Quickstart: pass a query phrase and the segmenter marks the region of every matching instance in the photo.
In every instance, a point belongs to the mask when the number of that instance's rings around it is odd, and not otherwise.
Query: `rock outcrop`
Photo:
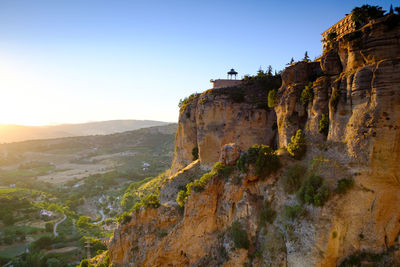
[[[119,226],[109,246],[110,258],[114,266],[244,266],[338,266],[349,262],[366,266],[400,266],[400,260],[400,71],[400,26],[390,28],[383,20],[366,25],[360,30],[339,40],[335,48],[323,54],[320,62],[298,62],[282,71],[282,83],[274,110],[267,108],[267,92],[253,84],[230,88],[209,90],[192,98],[181,111],[176,139],[175,159],[172,168],[175,173],[160,190],[162,206],[157,209],[143,209],[133,214],[130,222]],[[255,173],[254,166],[236,167],[237,159],[254,144],[265,144],[275,148],[286,148],[297,129],[302,129],[307,139],[307,151],[303,160],[295,160],[281,149],[278,154],[283,168],[263,179]],[[323,177],[323,185],[330,194],[325,205],[303,205],[293,192],[286,189],[284,182],[287,170],[294,165],[301,169],[300,174],[316,174]],[[205,187],[190,191],[183,209],[175,203],[176,194],[190,182],[197,180],[219,159],[225,168],[212,176]],[[345,194],[336,187],[342,177],[354,181],[354,186]],[[302,90],[309,84],[313,92],[313,100],[305,104],[300,101]],[[199,160],[193,162],[193,148],[198,148]],[[321,132],[321,124],[329,129]],[[326,125],[320,123],[324,117]]]

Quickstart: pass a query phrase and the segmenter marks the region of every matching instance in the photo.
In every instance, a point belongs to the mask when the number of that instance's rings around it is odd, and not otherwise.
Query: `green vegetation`
[[[312,103],[314,95],[313,88],[312,89],[313,83],[311,82],[309,82],[302,91],[300,98],[300,100],[303,106],[307,107],[309,103]]]
[[[268,94],[268,107],[270,108],[274,108],[276,106],[277,102],[277,90],[275,89],[271,90],[270,90]]]
[[[299,205],[296,205],[292,206],[284,206],[284,217],[287,219],[294,220],[298,218],[299,218],[305,214],[305,210]]]
[[[324,179],[320,176],[314,174],[310,174],[306,179],[304,179],[300,188],[297,192],[297,197],[302,203],[311,204],[315,206],[323,206],[329,197],[329,192],[328,188],[324,184]]]
[[[305,136],[302,131],[301,129],[297,130],[296,135],[291,137],[291,143],[289,143],[287,149],[289,153],[293,158],[297,159],[301,159],[304,155],[306,151],[306,140]]]
[[[337,33],[335,32],[330,32],[327,36],[326,40],[325,40],[327,44],[327,48],[328,50],[334,48],[336,45],[337,47]]]
[[[149,194],[143,198],[132,207],[131,211],[133,211],[137,212],[143,207],[146,209],[151,207],[152,208],[157,208],[161,205],[160,202],[157,191],[156,193],[150,194]]]
[[[191,195],[192,191],[196,192],[200,192],[203,191],[208,182],[214,177],[224,178],[228,178],[232,171],[233,171],[233,167],[231,166],[227,166],[223,164],[220,162],[216,162],[211,171],[205,174],[200,178],[186,185],[186,192],[185,190],[181,190],[178,194],[177,199],[176,199],[178,204],[182,207],[183,207],[187,198]]]
[[[335,239],[337,237],[337,233],[335,230],[332,234],[332,238]]]
[[[400,24],[400,14],[396,14],[392,13],[388,15],[387,15],[384,21],[384,24],[387,26],[388,30],[392,30],[393,29],[398,25]]]
[[[333,91],[329,101],[330,106],[333,112],[336,112],[337,107],[339,100],[339,93],[338,89],[337,89],[333,90]]]
[[[181,98],[178,104],[179,109],[180,107],[180,112],[183,112],[191,101],[196,97],[200,95],[198,93],[194,93],[189,96],[183,99],[183,101]]]
[[[259,214],[258,222],[259,226],[264,227],[267,223],[272,224],[274,220],[276,217],[276,211],[271,207],[271,203],[270,202],[266,200]]]
[[[319,122],[319,127],[318,132],[324,135],[325,136],[327,136],[329,132],[329,115],[327,114],[322,114],[322,116]]]
[[[180,190],[179,192],[176,200],[179,206],[183,207],[185,204],[185,202],[188,196],[187,195],[185,190]]]
[[[311,61],[308,55],[308,53],[306,50],[303,60],[305,62],[310,62]]]
[[[248,249],[250,244],[247,233],[242,227],[240,223],[241,222],[236,221],[234,222],[233,222],[229,230],[229,232],[234,242],[235,248],[239,249],[241,248]]]
[[[354,184],[354,180],[350,178],[343,178],[338,181],[337,186],[335,191],[340,194],[344,194],[348,191],[353,188]]]
[[[197,146],[193,148],[192,151],[193,161],[197,160],[199,157],[199,150]]]
[[[374,264],[370,266],[392,266],[390,265],[384,264],[385,259],[388,255],[388,253],[376,253],[378,254],[367,252],[357,252],[353,254],[347,257],[338,267],[342,267],[361,266],[361,262],[371,263],[375,263]]]
[[[355,23],[357,28],[366,24],[371,20],[380,18],[384,16],[385,11],[382,10],[382,7],[377,6],[363,5],[364,6],[354,8],[351,13],[351,18]]]
[[[239,170],[243,172],[247,172],[249,163],[254,165],[255,173],[262,179],[264,179],[271,174],[277,171],[281,166],[279,158],[273,149],[266,145],[254,145],[248,149],[248,151],[242,154],[237,162],[237,166]]]
[[[96,255],[98,250],[107,250],[107,247],[104,242],[97,238],[85,236],[82,236],[79,240],[79,246],[82,250],[86,250],[86,242],[90,241],[90,251],[92,255]]]
[[[300,188],[302,181],[307,169],[302,165],[298,164],[294,164],[294,165],[289,166],[283,177],[283,185],[285,192],[291,194],[295,192]]]
[[[125,211],[129,211],[137,203],[141,202],[141,200],[152,194],[158,195],[157,191],[161,186],[167,177],[167,173],[163,172],[156,177],[155,178],[151,177],[144,179],[141,181],[131,183],[125,191],[121,199],[120,203],[124,210]]]

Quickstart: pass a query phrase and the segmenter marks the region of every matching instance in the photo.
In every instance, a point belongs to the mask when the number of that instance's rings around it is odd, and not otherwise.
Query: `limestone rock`
[[[223,146],[222,145],[220,157],[219,161],[226,165],[235,165],[237,160],[239,159],[241,152],[240,147],[233,143],[231,143]]]
[[[320,63],[322,71],[327,75],[337,75],[341,73],[342,71],[342,67],[340,59],[337,53],[337,51],[332,49],[328,52],[322,55]]]

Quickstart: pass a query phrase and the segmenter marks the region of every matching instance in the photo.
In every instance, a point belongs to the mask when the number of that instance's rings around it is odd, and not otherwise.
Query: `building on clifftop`
[[[238,72],[237,72],[232,68],[231,70],[227,72],[227,79],[217,79],[215,80],[211,79],[210,82],[213,83],[213,88],[220,88],[236,86],[242,84],[243,80],[242,79],[238,80],[236,79]]]
[[[352,32],[356,30],[356,25],[354,21],[352,19],[351,12],[350,14],[346,14],[346,16],[335,24],[322,33],[323,50],[327,49],[328,43],[328,36],[331,32],[336,34],[336,39],[339,39],[345,35]]]

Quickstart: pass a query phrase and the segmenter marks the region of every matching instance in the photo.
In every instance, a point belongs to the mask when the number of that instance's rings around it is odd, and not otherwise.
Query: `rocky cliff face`
[[[366,266],[400,266],[399,234],[400,230],[400,145],[400,26],[390,30],[382,20],[381,22],[364,26],[361,31],[341,39],[335,48],[323,55],[320,62],[300,62],[285,69],[282,74],[282,85],[279,90],[275,111],[266,108],[267,93],[254,85],[207,91],[196,97],[181,111],[176,139],[176,151],[172,171],[181,170],[169,179],[160,191],[162,206],[157,209],[142,210],[134,214],[131,221],[120,226],[115,232],[109,247],[111,261],[116,266],[238,266],[334,266],[350,264],[362,264]],[[199,178],[212,164],[220,159],[228,164],[237,158],[238,150],[245,151],[254,144],[265,144],[275,147],[286,147],[298,129],[304,130],[307,142],[307,153],[302,160],[292,159],[282,148],[278,153],[282,168],[265,179],[260,179],[252,167],[245,173],[232,166],[228,175],[214,175],[201,192],[192,192],[182,210],[174,201],[175,194],[189,182]],[[324,178],[324,186],[332,193],[324,206],[301,205],[296,195],[286,190],[283,182],[287,172],[295,164],[300,164],[309,170],[304,172],[318,174]],[[345,194],[335,192],[338,181],[343,178],[352,178],[355,186]],[[306,106],[300,101],[302,91],[311,81],[314,98]],[[329,118],[327,135],[319,130],[322,116]],[[192,162],[192,150],[195,146],[199,148],[199,161]],[[238,239],[244,231],[248,241],[247,245],[237,245]],[[299,207],[298,215],[293,217],[286,206]],[[243,231],[234,230],[237,221],[241,226]],[[221,157],[221,147],[229,143],[236,143],[223,148]]]
[[[209,166],[218,161],[221,146],[228,143],[235,143],[245,150],[254,144],[263,144],[274,145],[276,133],[277,135],[275,112],[267,107],[267,102],[268,92],[255,82],[238,87],[224,88],[209,90],[193,98],[180,112],[178,129],[175,141],[176,146],[175,157],[172,169],[175,171],[188,165],[193,160],[192,149],[198,147],[201,164]]]

